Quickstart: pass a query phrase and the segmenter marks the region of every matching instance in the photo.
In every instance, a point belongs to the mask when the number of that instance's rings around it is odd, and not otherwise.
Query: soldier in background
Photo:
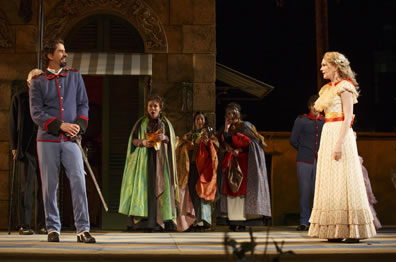
[[[314,109],[314,102],[318,99],[318,95],[312,95],[307,102],[309,113],[298,116],[295,121],[290,139],[290,144],[298,151],[297,158],[297,171],[299,187],[300,217],[300,224],[296,229],[299,231],[304,231],[309,229],[309,220],[311,213],[311,199],[313,199],[315,188],[317,154],[319,149],[321,133],[324,122],[324,119],[322,115]]]

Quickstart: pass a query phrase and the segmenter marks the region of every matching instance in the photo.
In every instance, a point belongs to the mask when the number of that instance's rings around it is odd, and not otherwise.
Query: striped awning
[[[88,75],[152,75],[152,54],[120,53],[83,53],[77,52],[75,53],[68,53],[67,62],[67,67],[77,68],[81,74]]]

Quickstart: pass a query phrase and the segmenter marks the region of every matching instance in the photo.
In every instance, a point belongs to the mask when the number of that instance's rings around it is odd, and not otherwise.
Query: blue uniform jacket
[[[324,118],[321,114],[317,120],[309,113],[308,115],[306,114],[299,116],[295,121],[290,139],[290,143],[298,152],[297,158],[297,162],[303,162],[307,163],[312,164],[317,157],[317,153],[319,148],[322,129],[324,122]]]
[[[30,90],[30,110],[33,121],[38,125],[37,141],[60,142],[63,135],[65,141],[70,139],[60,129],[61,122],[72,123],[77,123],[80,127],[80,133],[84,133],[88,125],[88,99],[84,83],[80,73],[73,69],[64,68],[57,76],[47,71],[32,79]]]

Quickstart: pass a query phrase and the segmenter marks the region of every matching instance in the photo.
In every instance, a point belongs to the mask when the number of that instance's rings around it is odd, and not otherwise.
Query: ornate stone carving
[[[10,36],[9,24],[7,19],[3,11],[0,8],[0,48],[8,48],[12,47],[12,44]]]
[[[166,38],[162,38],[162,36],[165,36],[159,20],[157,17],[153,16],[153,12],[140,0],[136,0],[132,7],[131,14],[135,19],[141,30],[137,29],[140,31],[146,36],[145,43],[149,49],[153,49],[160,48],[166,46]]]
[[[167,41],[164,29],[158,17],[144,1],[138,0],[84,0],[84,8],[81,7],[81,0],[64,0],[59,3],[54,9],[47,18],[47,22],[45,26],[44,33],[44,37],[65,37],[65,34],[70,31],[71,27],[83,18],[98,13],[103,13],[116,14],[128,21],[137,29],[144,41],[145,49],[146,53],[167,52]]]

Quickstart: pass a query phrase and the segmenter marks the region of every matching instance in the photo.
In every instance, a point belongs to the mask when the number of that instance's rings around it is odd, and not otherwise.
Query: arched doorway
[[[84,137],[83,144],[88,150],[88,158],[97,179],[101,185],[102,191],[109,208],[109,213],[103,211],[101,203],[91,179],[87,177],[87,190],[92,227],[112,229],[124,229],[126,222],[126,217],[118,214],[119,195],[129,134],[133,124],[143,112],[145,84],[149,82],[151,71],[151,55],[144,55],[144,43],[137,30],[127,21],[117,16],[105,14],[97,14],[88,17],[76,24],[65,38],[65,46],[68,53],[68,66],[74,67],[82,73],[90,102],[89,127]],[[70,195],[66,179],[64,179],[62,206],[62,223],[65,227],[73,225],[72,211],[69,199]]]

